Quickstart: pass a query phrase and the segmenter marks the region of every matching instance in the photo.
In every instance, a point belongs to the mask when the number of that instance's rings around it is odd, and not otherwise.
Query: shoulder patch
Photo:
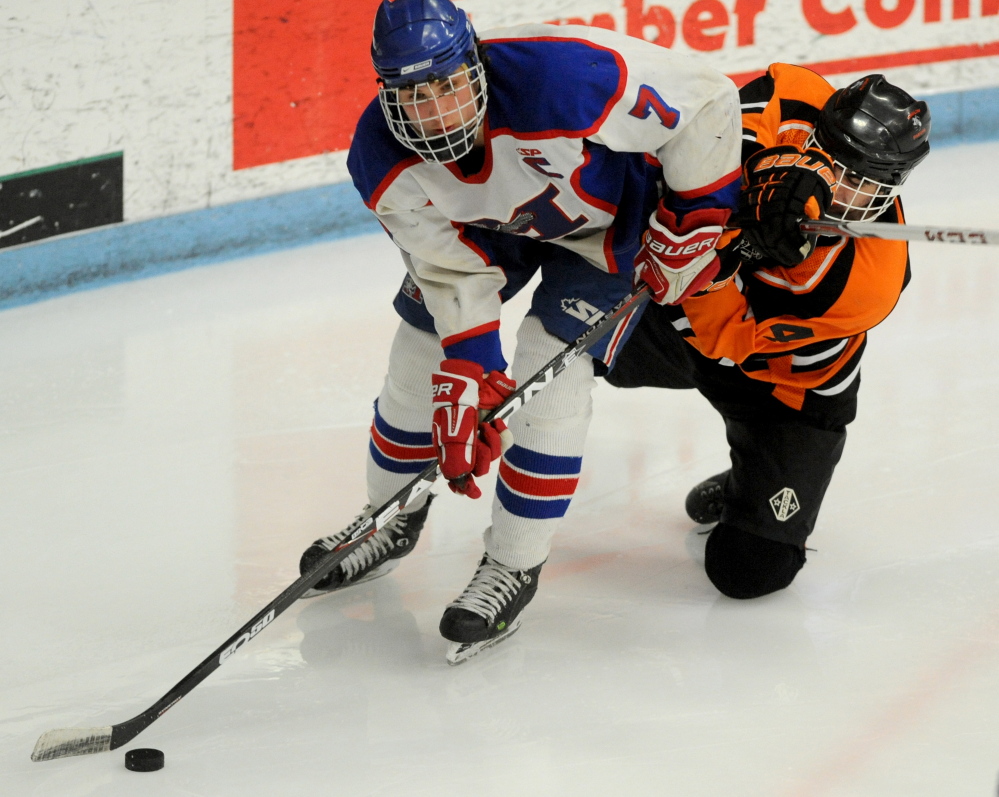
[[[627,71],[622,57],[616,51],[581,39],[563,38],[526,38],[522,39],[494,39],[483,45],[483,58],[486,62],[489,85],[489,123],[494,133],[509,130],[517,134],[540,138],[556,135],[585,137],[598,129],[616,102],[623,96]]]
[[[422,161],[420,157],[397,141],[389,129],[377,98],[375,98],[364,111],[358,123],[348,155],[347,162],[348,171],[355,186],[365,203],[370,205],[374,196],[379,193],[390,176],[409,164]]]
[[[813,125],[817,123],[820,113],[820,109],[809,103],[804,101],[789,99],[780,99],[781,122],[793,120],[806,122]]]

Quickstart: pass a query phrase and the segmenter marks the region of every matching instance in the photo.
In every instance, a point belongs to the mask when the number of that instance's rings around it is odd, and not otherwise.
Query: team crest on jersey
[[[489,219],[480,219],[469,223],[476,226],[491,230],[509,234],[523,234],[537,218],[536,214],[528,211],[522,211],[515,216],[511,221],[505,223]]]
[[[561,300],[561,309],[566,313],[580,320],[589,325],[593,325],[598,320],[604,316],[604,312],[581,298],[565,298]]]
[[[561,195],[559,189],[550,182],[543,192],[514,209],[510,221],[504,222],[497,219],[483,218],[467,222],[468,224],[505,233],[529,236],[541,240],[554,240],[565,236],[584,226],[590,220],[583,214],[571,219],[555,200]]]
[[[769,503],[778,521],[784,522],[800,510],[800,505],[796,494],[792,488],[786,487],[770,498]]]
[[[423,303],[422,292],[410,275],[407,274],[400,289],[403,294],[415,302],[422,304]]]

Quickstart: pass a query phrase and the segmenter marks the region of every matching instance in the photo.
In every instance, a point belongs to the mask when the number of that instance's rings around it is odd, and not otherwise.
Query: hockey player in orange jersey
[[[687,497],[686,512],[698,523],[716,523],[706,543],[705,570],[719,591],[733,598],[753,598],[787,587],[806,561],[805,541],[814,528],[822,500],[844,448],[847,426],[855,417],[866,333],[890,314],[910,276],[907,243],[897,241],[805,236],[798,230],[801,220],[817,217],[903,223],[899,189],[911,170],[929,153],[930,109],[879,75],[869,75],[838,91],[818,75],[802,67],[776,63],[740,91],[743,121],[743,182],[737,219],[742,228],[720,243],[721,271],[710,286],[675,306],[650,306],[606,381],[618,387],[697,388],[724,417],[733,467],[698,484]]]

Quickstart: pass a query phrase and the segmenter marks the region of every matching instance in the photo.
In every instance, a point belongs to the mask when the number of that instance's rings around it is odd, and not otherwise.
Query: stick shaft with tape
[[[858,238],[874,238],[888,240],[900,240],[914,242],[951,243],[977,245],[999,245],[999,230],[993,230],[907,224],[893,224],[870,222],[839,221],[823,219],[803,221],[800,225],[801,231],[806,234],[837,235]]]

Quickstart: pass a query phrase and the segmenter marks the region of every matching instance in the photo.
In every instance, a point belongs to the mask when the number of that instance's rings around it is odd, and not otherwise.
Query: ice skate
[[[521,625],[520,613],[537,591],[538,579],[543,563],[527,570],[517,570],[501,564],[485,553],[471,581],[461,595],[446,608],[440,623],[440,632],[451,644],[446,655],[447,662],[452,665],[460,664],[487,648],[499,643],[517,631]]]
[[[409,514],[398,514],[357,548],[301,597],[311,598],[383,576],[395,569],[402,558],[412,551],[418,540],[435,494],[429,494],[424,507]],[[355,530],[361,522],[368,518],[372,508],[369,504],[345,530],[316,541],[302,554],[299,571],[303,575],[311,571],[322,557],[333,550]]]
[[[696,485],[688,494],[685,501],[685,510],[689,517],[698,524],[711,524],[720,521],[723,508],[723,503],[722,499],[725,485],[731,471],[727,471],[713,476]]]

